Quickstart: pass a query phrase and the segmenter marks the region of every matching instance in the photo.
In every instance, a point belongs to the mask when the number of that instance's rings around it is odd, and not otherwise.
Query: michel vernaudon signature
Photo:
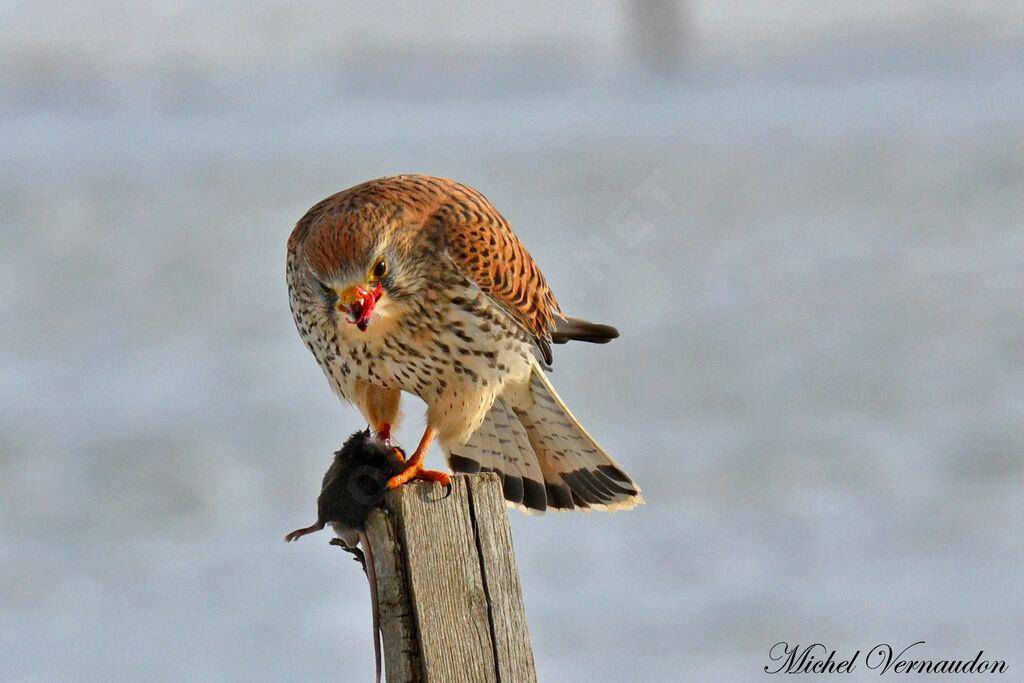
[[[832,673],[840,674],[852,673],[861,662],[867,669],[877,671],[879,675],[890,673],[960,673],[964,674],[983,673],[1005,673],[1008,667],[1004,660],[983,660],[984,651],[980,649],[974,659],[952,659],[948,658],[918,659],[918,653],[911,654],[912,649],[925,644],[925,641],[918,641],[900,649],[886,643],[879,644],[870,649],[861,661],[861,650],[856,650],[849,658],[840,658],[834,649],[830,650],[820,643],[816,643],[802,647],[798,644],[790,645],[783,640],[770,647],[769,656],[773,663],[765,666],[764,671],[769,674]]]

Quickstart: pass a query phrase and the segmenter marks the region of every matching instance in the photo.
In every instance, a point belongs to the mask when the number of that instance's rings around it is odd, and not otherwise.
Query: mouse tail
[[[359,531],[359,541],[364,550],[366,571],[369,582],[372,608],[372,622],[376,675],[376,682],[380,683],[382,670],[380,618],[379,603],[375,567],[371,545],[365,531]]]

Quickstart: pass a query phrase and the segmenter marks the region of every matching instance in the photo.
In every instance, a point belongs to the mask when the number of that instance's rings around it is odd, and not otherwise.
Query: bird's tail
[[[619,336],[617,329],[609,325],[594,323],[576,318],[568,317],[561,318],[555,317],[555,328],[552,333],[552,342],[560,344],[573,340],[604,344]]]
[[[441,444],[453,472],[494,471],[502,478],[505,499],[509,504],[531,513],[541,513],[548,508],[559,510],[583,509],[614,510],[631,508],[644,502],[638,486],[587,433],[566,407],[539,367],[535,365],[526,384],[505,391],[494,403],[481,426],[465,444]]]

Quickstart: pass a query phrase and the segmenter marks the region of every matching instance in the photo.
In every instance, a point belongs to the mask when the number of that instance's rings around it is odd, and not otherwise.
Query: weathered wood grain
[[[411,483],[387,494],[384,512],[375,511],[368,520],[367,533],[374,552],[380,602],[385,664],[388,681],[483,681],[530,682],[536,678],[509,526],[499,479],[492,474],[453,477],[453,493],[445,499],[442,486],[421,482]]]
[[[380,510],[372,510],[368,519],[366,528],[368,540],[372,548],[377,580],[383,655],[387,683],[397,683],[422,680],[420,672],[422,668],[416,643],[415,625],[405,579],[405,571],[394,527],[387,518],[390,513]]]
[[[471,504],[476,530],[476,536],[489,606],[498,677],[498,681],[536,681],[533,657],[522,596],[522,590],[515,560],[510,527],[500,481],[494,474],[486,477],[468,477]]]

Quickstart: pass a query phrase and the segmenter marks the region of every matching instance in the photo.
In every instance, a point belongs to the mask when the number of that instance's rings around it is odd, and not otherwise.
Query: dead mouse
[[[365,531],[365,525],[370,511],[381,504],[390,478],[402,472],[406,467],[401,450],[387,444],[368,429],[353,433],[335,454],[333,462],[324,476],[321,493],[318,498],[318,514],[315,524],[291,532],[284,539],[289,542],[319,530],[330,524],[338,537],[330,542],[354,554],[362,563],[370,584],[376,670],[376,680],[380,683],[381,673],[380,615],[372,550]],[[356,545],[361,545],[365,554],[363,558]]]

